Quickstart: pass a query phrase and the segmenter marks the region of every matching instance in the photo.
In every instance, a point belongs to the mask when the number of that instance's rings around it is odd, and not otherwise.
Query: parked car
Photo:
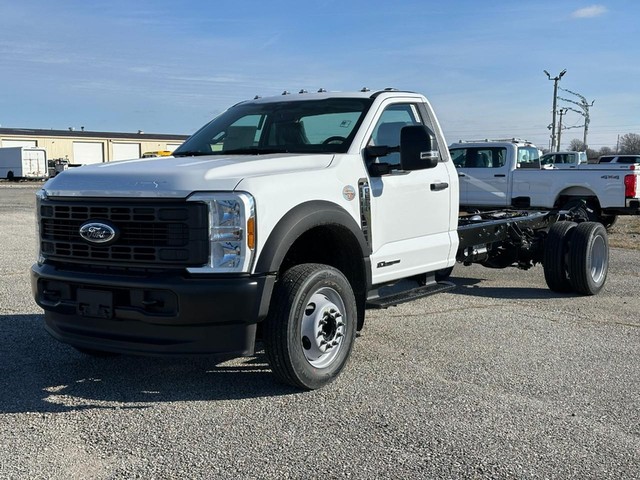
[[[640,155],[605,155],[607,156],[602,156],[598,158],[598,163],[614,163],[633,164],[640,163]]]

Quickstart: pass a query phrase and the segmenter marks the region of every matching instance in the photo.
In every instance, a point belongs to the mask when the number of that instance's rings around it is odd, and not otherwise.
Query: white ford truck
[[[458,177],[433,109],[423,95],[392,90],[372,92],[366,90],[354,93],[308,93],[256,99],[234,105],[195,133],[169,157],[140,159],[86,166],[62,172],[45,184],[36,198],[40,253],[31,273],[33,296],[45,312],[46,329],[58,339],[88,354],[120,353],[161,355],[204,353],[252,355],[259,340],[278,380],[305,389],[319,388],[336,377],[346,364],[358,331],[364,327],[366,308],[385,307],[454,287],[443,279],[456,261],[498,268],[514,265],[525,269],[542,262],[547,283],[553,291],[595,295],[604,285],[608,269],[608,240],[603,225],[574,218],[572,212],[503,211],[458,218]]]
[[[504,208],[508,207],[550,209],[568,209],[582,204],[582,214],[591,220],[599,221],[606,226],[612,225],[618,215],[640,215],[640,193],[638,177],[640,172],[634,165],[616,164],[588,164],[582,161],[577,162],[568,155],[548,154],[540,159],[538,150],[533,144],[517,139],[509,141],[476,141],[453,143],[449,148],[453,161],[457,168],[460,184],[460,203],[463,210]]]

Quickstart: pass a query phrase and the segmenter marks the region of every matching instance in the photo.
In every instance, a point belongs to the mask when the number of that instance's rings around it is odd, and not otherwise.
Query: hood
[[[165,157],[128,160],[71,168],[59,174],[45,183],[44,188],[49,196],[140,197],[163,197],[184,198],[196,191],[232,191],[244,178],[322,169],[328,167],[333,158],[333,154],[268,154],[270,155],[232,156]]]

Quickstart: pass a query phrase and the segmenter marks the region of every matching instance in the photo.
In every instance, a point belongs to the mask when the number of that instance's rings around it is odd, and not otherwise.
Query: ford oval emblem
[[[115,227],[105,222],[99,221],[88,221],[81,225],[79,231],[80,236],[86,241],[92,244],[104,245],[116,240],[118,236],[118,233]]]

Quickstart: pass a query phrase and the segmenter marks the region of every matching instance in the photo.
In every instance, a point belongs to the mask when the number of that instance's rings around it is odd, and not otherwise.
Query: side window
[[[499,147],[491,147],[483,148],[473,147],[475,148],[457,149],[452,149],[450,152],[454,165],[459,168],[498,168],[505,165],[506,157],[506,149]]]
[[[540,168],[540,162],[539,153],[537,149],[532,147],[518,147],[517,154],[517,164],[518,168]],[[554,160],[556,162],[559,160],[555,157]]]
[[[418,110],[416,106],[412,104],[395,104],[386,108],[380,117],[368,142],[369,145],[396,147],[400,146],[400,132],[403,126],[422,124]],[[393,152],[383,157],[380,157],[375,161],[387,163],[393,166],[400,165],[400,156],[399,152]]]

